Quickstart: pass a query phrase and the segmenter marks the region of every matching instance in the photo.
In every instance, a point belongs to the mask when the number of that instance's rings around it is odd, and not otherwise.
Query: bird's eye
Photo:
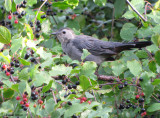
[[[66,32],[64,31],[61,33],[66,34]]]

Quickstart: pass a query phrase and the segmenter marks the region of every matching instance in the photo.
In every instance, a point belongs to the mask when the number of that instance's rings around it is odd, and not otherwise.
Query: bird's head
[[[52,33],[52,34],[56,35],[56,36],[61,43],[63,43],[67,42],[72,39],[74,39],[75,35],[74,31],[69,28],[63,28],[61,29],[56,32]]]

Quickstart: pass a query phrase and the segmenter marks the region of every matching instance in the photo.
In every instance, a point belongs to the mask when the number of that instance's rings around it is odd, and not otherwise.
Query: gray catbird
[[[109,61],[113,59],[112,56],[116,55],[121,52],[125,50],[129,50],[133,48],[140,48],[148,46],[152,44],[150,41],[136,42],[123,43],[119,42],[110,42],[96,39],[96,38],[90,36],[84,35],[76,35],[73,30],[72,30],[69,28],[63,28],[58,31],[51,34],[55,34],[59,41],[60,41],[63,51],[72,59],[81,61],[81,57],[83,52],[83,49],[87,49],[91,54],[86,57],[84,61],[93,61],[97,63],[99,66],[102,62],[107,61]]]

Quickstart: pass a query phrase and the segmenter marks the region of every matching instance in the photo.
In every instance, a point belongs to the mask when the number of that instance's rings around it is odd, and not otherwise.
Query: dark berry
[[[15,63],[15,67],[19,67],[21,65],[19,63]]]
[[[29,94],[25,91],[24,94],[27,95]]]
[[[74,89],[78,88],[77,87],[77,85],[73,84],[72,87]]]
[[[40,28],[36,28],[36,32],[39,32],[41,29]]]
[[[68,105],[72,105],[71,101],[68,101]]]
[[[10,73],[13,74],[14,74],[14,70],[10,70]]]
[[[18,14],[18,18],[22,18],[21,14]]]
[[[130,103],[129,106],[132,107],[132,103]]]
[[[138,107],[135,105],[133,105],[132,108],[135,109]]]
[[[32,91],[31,96],[35,96],[36,95],[34,91],[33,93]]]
[[[9,24],[9,28],[12,28],[14,26],[10,25]]]
[[[40,21],[38,20],[37,19],[36,25],[40,25]]]
[[[49,3],[47,2],[46,1],[45,6],[48,6]]]
[[[78,81],[77,80],[75,84],[78,85],[81,83]]]
[[[160,99],[160,95],[158,95],[158,99]]]
[[[66,80],[62,80],[62,83],[65,84],[66,84]]]
[[[1,10],[4,10],[4,8],[5,7],[1,6]]]
[[[26,53],[24,57],[24,59],[28,59],[30,55],[29,53]]]
[[[75,115],[73,115],[72,118],[79,118]]]
[[[141,108],[141,112],[145,112],[146,111],[145,108]]]
[[[64,97],[65,98],[69,95],[65,94]]]
[[[7,25],[8,23],[10,26],[11,22],[12,21],[7,21]]]
[[[27,13],[24,11],[23,11],[21,12],[21,16],[23,16]]]
[[[18,12],[16,10],[14,13],[13,11],[13,15],[18,15]]]
[[[42,15],[41,18],[41,19],[46,18],[46,15]]]
[[[36,38],[39,38],[40,36],[40,34],[38,32],[36,35]]]
[[[31,28],[32,26],[33,28],[33,22],[30,21],[29,23]]]
[[[26,4],[28,2],[25,0],[23,2],[23,4]]]
[[[76,94],[76,92],[72,92],[72,94]]]
[[[72,89],[72,87],[69,83],[68,88],[68,89]]]
[[[129,109],[131,107],[128,105],[127,104],[126,109]]]
[[[66,20],[70,19],[69,18],[69,16],[66,16]]]
[[[119,109],[124,109],[125,108],[124,104],[120,104]]]
[[[27,107],[24,106],[23,109],[25,111],[27,111]]]
[[[140,98],[139,100],[139,104],[140,103],[144,102],[144,98]]]
[[[143,81],[143,78],[141,77],[140,76],[139,81]]]
[[[35,62],[36,61],[35,58],[31,58],[30,60],[31,62]]]
[[[63,13],[63,10],[60,10],[61,13]]]
[[[124,83],[124,86],[127,86],[128,84],[128,82],[126,80]]]
[[[55,100],[57,101],[57,103],[62,100],[60,99]]]
[[[130,103],[130,100],[128,99],[125,101],[128,103]]]
[[[35,88],[33,84],[31,87],[31,90],[34,90]]]
[[[123,89],[124,86],[121,84],[117,87],[120,89]]]
[[[31,77],[30,79],[29,77],[28,83],[32,81]]]

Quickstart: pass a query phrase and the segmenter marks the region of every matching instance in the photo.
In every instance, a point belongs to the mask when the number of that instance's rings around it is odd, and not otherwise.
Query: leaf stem
[[[126,0],[126,1],[128,4],[137,15],[145,22],[148,20],[144,18],[136,9],[137,8],[132,7],[134,6],[128,1],[130,0]]]

